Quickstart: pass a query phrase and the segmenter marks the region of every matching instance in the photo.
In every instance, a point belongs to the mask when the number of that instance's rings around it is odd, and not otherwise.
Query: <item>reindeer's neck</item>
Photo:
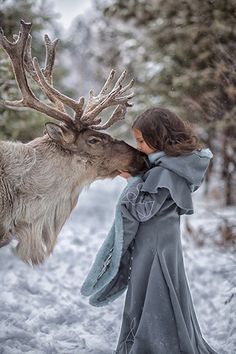
[[[20,257],[26,261],[30,259],[35,263],[40,262],[49,254],[52,252],[58,234],[76,204],[79,194],[84,186],[91,183],[95,178],[86,171],[86,166],[79,163],[75,157],[66,154],[55,146],[52,146],[48,140],[43,137],[35,140],[27,144],[19,144],[18,148],[23,149],[26,155],[32,155],[32,163],[25,173],[21,172],[22,175],[17,177],[17,186],[15,187],[15,193],[11,228],[19,241],[18,250]],[[12,169],[17,174],[12,165]],[[46,255],[44,248],[46,246]],[[11,181],[12,186],[14,181]]]
[[[73,190],[76,186],[83,188],[84,185],[92,182],[95,178],[95,176],[89,174],[84,163],[80,160],[79,156],[75,157],[76,156],[69,151],[65,150],[49,139],[47,135],[36,139],[27,144],[26,145],[34,149],[36,156],[36,162],[31,171],[36,179],[37,180],[45,181],[43,188],[64,189],[68,190],[68,188]]]
[[[50,141],[46,136],[41,138],[38,138],[26,145],[34,149],[36,156],[36,160],[30,171],[25,176],[21,188],[24,195],[27,193],[30,199],[40,200],[40,205],[46,212],[48,208],[53,209],[55,205],[59,205],[61,221],[59,223],[63,222],[63,224],[76,204],[79,194],[85,185],[89,184],[96,178],[88,173],[85,165],[78,160],[69,152],[64,151],[54,143]]]

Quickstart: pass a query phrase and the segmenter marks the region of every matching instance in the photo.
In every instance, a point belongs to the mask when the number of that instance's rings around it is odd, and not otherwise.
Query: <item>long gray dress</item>
[[[125,240],[123,247],[123,255],[118,275],[107,289],[107,293],[116,292],[123,280],[128,278],[128,287],[124,305],[122,323],[115,353],[120,354],[216,354],[202,336],[194,308],[184,266],[180,233],[180,214],[193,214],[191,194],[201,185],[212,154],[209,149],[204,149],[200,154],[197,150],[188,155],[177,157],[170,157],[161,152],[149,155],[153,166],[143,177],[143,181],[132,185],[122,200],[122,210]]]

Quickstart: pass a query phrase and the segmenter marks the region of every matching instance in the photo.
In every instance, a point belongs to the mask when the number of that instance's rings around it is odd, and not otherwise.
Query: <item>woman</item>
[[[210,150],[202,147],[189,124],[180,118],[176,114],[165,108],[151,108],[141,114],[134,122],[132,130],[139,149],[148,155],[150,163],[150,169],[141,177],[132,177],[124,171],[120,175],[128,179],[128,184],[118,202],[115,221],[106,240],[99,251],[93,266],[82,288],[82,294],[91,295],[90,304],[100,306],[114,300],[127,288],[121,328],[115,354],[216,354],[202,336],[196,315],[184,267],[180,231],[180,215],[185,214],[193,214],[193,209],[191,193],[197,190],[202,182],[210,160],[213,156]],[[122,247],[120,253],[120,243]]]

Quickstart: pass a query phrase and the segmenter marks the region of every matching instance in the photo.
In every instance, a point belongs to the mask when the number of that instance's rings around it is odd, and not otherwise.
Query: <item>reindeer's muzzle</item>
[[[120,175],[121,171],[130,173],[133,177],[134,176],[142,174],[150,168],[150,165],[148,160],[147,155],[140,151],[129,145],[123,141],[115,140],[113,146],[112,145],[113,156],[116,160],[116,166],[115,175]]]
[[[135,149],[134,149],[135,151],[133,160],[130,165],[128,171],[132,176],[142,174],[147,171],[150,167],[150,164],[147,155]]]

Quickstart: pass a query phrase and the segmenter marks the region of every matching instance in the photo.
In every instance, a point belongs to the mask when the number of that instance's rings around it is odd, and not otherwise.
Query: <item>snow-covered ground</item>
[[[24,353],[35,354],[111,354],[115,348],[118,337],[120,326],[125,294],[108,306],[99,308],[92,307],[88,303],[88,299],[80,294],[80,287],[87,274],[98,249],[103,241],[112,223],[115,205],[119,195],[127,182],[118,176],[115,180],[98,181],[91,185],[89,189],[81,194],[76,208],[60,234],[54,253],[45,264],[37,268],[31,268],[13,256],[9,247],[0,248],[0,354],[20,354]],[[236,354],[236,295],[228,302],[230,296],[233,292],[229,279],[233,269],[232,252],[219,249],[210,242],[203,247],[197,248],[190,238],[182,234],[182,240],[186,271],[195,306],[196,311],[204,337],[220,354]],[[208,201],[203,199],[201,192],[197,191],[194,197],[195,214],[188,217],[191,225],[197,225],[204,206],[208,205]],[[185,219],[181,221],[183,228]]]

